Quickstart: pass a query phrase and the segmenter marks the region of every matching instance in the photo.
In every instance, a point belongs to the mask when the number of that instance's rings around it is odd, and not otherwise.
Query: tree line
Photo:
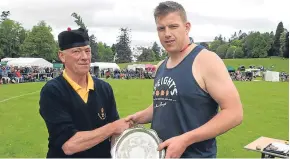
[[[58,61],[57,53],[59,49],[58,44],[52,33],[52,29],[45,21],[41,21],[34,26],[29,30],[24,29],[21,23],[18,22],[9,18],[10,14],[10,11],[2,11],[0,19],[0,58],[9,57],[41,57],[51,62]],[[221,35],[215,37],[212,42],[202,42],[198,44],[205,46],[208,49],[217,53],[222,59],[241,58],[263,58],[271,56],[279,56],[289,58],[289,33],[287,29],[285,29],[282,22],[280,22],[277,27],[275,34],[272,32],[261,33],[257,31],[253,31],[246,33],[241,31],[233,33],[232,38],[227,39]],[[110,46],[100,41],[97,41],[97,37],[93,33],[89,36],[92,53],[92,62],[106,62],[127,63],[132,62],[133,58],[140,62],[158,61],[167,57],[166,51],[155,42],[151,46],[147,47],[142,46],[131,49],[131,30],[128,28],[120,28],[119,34],[116,38],[116,42]],[[81,16],[76,13],[72,13],[71,16],[75,19],[74,22],[79,26],[89,31],[89,29],[82,20]]]
[[[261,33],[258,31],[252,31],[248,33],[242,32],[241,30],[237,33],[236,31],[228,40],[220,35],[215,37],[214,41],[209,44],[206,43],[200,44],[206,46],[210,50],[216,52],[220,57],[224,59],[241,58],[264,58],[274,56],[278,56],[286,58],[289,58],[289,31],[283,27],[283,22],[278,23],[275,35],[273,31],[269,32]]]

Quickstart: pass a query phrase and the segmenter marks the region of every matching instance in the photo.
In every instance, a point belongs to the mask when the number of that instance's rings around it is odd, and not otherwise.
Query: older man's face
[[[77,47],[65,50],[60,53],[59,56],[61,60],[65,65],[66,69],[68,69],[76,74],[83,75],[87,74],[89,72],[91,60],[91,50],[90,46],[86,46],[82,47]]]

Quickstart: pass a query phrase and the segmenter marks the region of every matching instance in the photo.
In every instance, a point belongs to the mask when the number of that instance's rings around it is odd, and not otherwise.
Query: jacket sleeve
[[[40,98],[39,105],[40,105],[39,112],[41,116],[45,122],[48,130],[49,136],[49,144],[54,147],[58,149],[62,149],[62,145],[69,139],[74,135],[75,135],[78,130],[76,129],[71,116],[69,113],[68,109],[65,105],[65,102],[63,101],[59,91],[58,90],[55,86],[46,84],[42,89],[40,94]]]

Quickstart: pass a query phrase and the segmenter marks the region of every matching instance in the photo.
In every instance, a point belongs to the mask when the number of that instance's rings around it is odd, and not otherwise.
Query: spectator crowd
[[[0,84],[17,83],[35,82],[40,81],[45,81],[54,78],[57,73],[57,70],[55,69],[49,68],[31,67],[27,67],[7,66],[0,66]]]

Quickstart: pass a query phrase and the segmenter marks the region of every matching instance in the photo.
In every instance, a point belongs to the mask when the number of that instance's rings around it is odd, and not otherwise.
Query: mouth
[[[172,44],[176,41],[174,40],[166,40],[165,43],[168,44]]]

